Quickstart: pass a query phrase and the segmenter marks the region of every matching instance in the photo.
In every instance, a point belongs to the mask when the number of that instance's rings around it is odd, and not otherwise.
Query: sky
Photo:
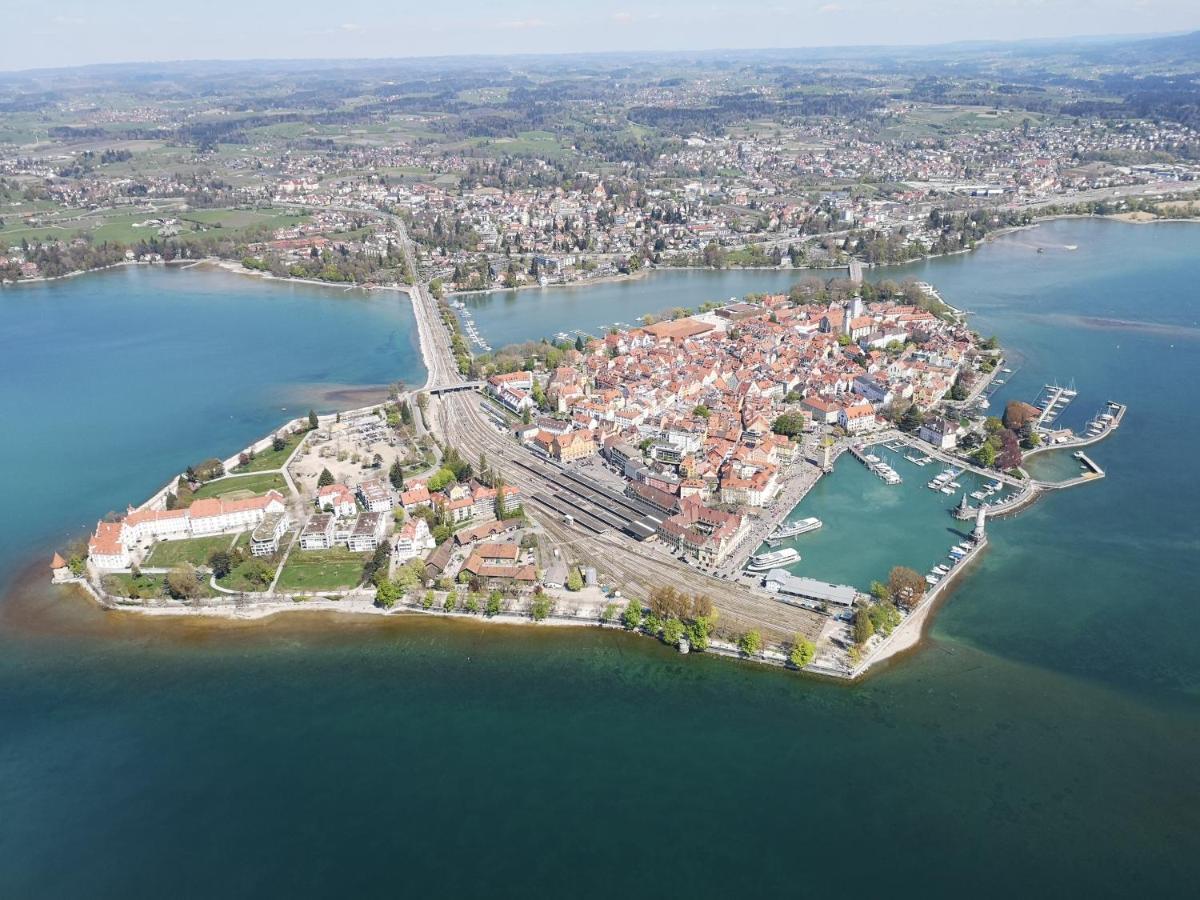
[[[405,0],[207,0],[191,3],[165,3],[160,0],[56,0],[45,8],[36,3],[0,0],[0,18],[5,36],[0,42],[0,71],[99,63],[196,59],[373,58],[483,54],[779,48],[875,44],[927,44],[957,41],[1180,32],[1200,29],[1200,3],[1195,0],[739,0],[658,0],[573,2],[542,0],[452,0],[440,3]]]

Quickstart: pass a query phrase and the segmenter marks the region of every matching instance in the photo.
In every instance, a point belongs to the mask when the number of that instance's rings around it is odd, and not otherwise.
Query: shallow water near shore
[[[259,623],[162,622],[105,612],[53,588],[23,561],[50,543],[27,537],[13,516],[0,528],[21,553],[0,557],[10,587],[0,617],[0,895],[41,897],[385,894],[651,896],[879,890],[903,896],[1073,896],[1184,895],[1200,873],[1200,792],[1191,773],[1200,734],[1200,608],[1189,585],[1200,545],[1191,457],[1200,429],[1176,392],[1200,371],[1200,342],[1184,339],[1200,314],[1192,279],[1200,228],[1072,220],[1048,224],[965,255],[881,273],[929,280],[1023,361],[994,402],[1033,398],[1044,381],[1076,379],[1080,395],[1062,421],[1076,426],[1110,398],[1131,407],[1119,432],[1087,452],[1109,472],[1106,480],[1046,496],[1016,518],[990,524],[991,544],[940,609],[927,645],[853,687],[674,651],[608,630],[493,627],[417,617],[386,621],[306,614]],[[865,584],[887,560],[894,512],[872,500],[885,486],[849,458],[827,484],[830,506],[821,538],[850,542],[802,553],[820,574]],[[49,538],[122,496],[135,500],[162,481],[81,440],[64,444],[67,489],[50,476],[20,494]],[[204,453],[191,419],[205,387],[201,379],[133,420],[122,452],[136,455],[141,431],[174,432],[186,459]],[[297,373],[296,384],[378,385],[393,377],[374,365],[360,372]],[[71,415],[74,379],[46,391],[21,414]],[[241,399],[249,410],[229,449],[271,427],[274,403]],[[10,436],[6,472],[37,469],[37,452]],[[1135,324],[1097,328],[1068,325],[1093,317]],[[852,579],[855,541],[871,570]],[[168,273],[171,290],[205,274]],[[650,278],[644,312],[662,308]],[[369,342],[380,326],[369,316],[360,339]],[[906,481],[939,469],[901,468]],[[46,287],[88,286],[87,278]]]

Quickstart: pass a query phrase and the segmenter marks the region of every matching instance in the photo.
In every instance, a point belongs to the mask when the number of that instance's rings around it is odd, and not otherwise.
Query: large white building
[[[364,512],[358,518],[348,540],[348,548],[354,552],[372,552],[380,546],[387,528],[388,519],[382,512]]]
[[[421,555],[426,552],[433,550],[436,546],[425,520],[420,518],[413,518],[404,523],[395,539],[394,550],[397,559],[402,562]]]
[[[160,540],[184,539],[192,537],[242,531],[256,528],[269,515],[286,514],[286,505],[282,494],[273,490],[264,495],[237,500],[205,499],[195,501],[190,507],[172,510],[130,510],[120,523],[98,523],[96,531],[89,541],[89,558],[95,567],[102,570],[128,569],[132,561],[131,550],[138,545]]]

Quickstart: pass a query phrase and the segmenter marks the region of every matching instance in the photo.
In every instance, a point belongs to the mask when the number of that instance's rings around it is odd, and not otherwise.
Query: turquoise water
[[[214,455],[223,458],[312,407],[322,411],[362,405],[354,391],[401,379],[416,384],[424,379],[410,302],[406,296],[273,283],[222,272],[193,272],[170,268],[128,267],[57,282],[0,290],[0,404],[10,428],[0,444],[0,471],[6,473],[8,507],[22,514],[0,522],[0,584],[11,565],[48,541],[89,528],[108,511],[139,502],[189,464]]]
[[[722,896],[869,891],[905,896],[1190,896],[1200,872],[1200,794],[1194,774],[1200,735],[1200,604],[1190,582],[1200,548],[1192,454],[1200,434],[1186,391],[1200,368],[1194,271],[1200,228],[1065,220],[1004,238],[971,255],[911,267],[1023,357],[1009,392],[1029,400],[1046,379],[1077,379],[1081,420],[1109,398],[1131,405],[1122,429],[1090,452],[1110,473],[1105,481],[1047,497],[1018,517],[992,524],[989,549],[943,605],[926,648],[853,688],[671,651],[615,633],[469,627],[427,619],[358,623],[319,617],[238,627],[152,622],[102,612],[47,588],[43,570],[18,573],[0,612],[0,896],[298,896],[427,894],[461,896]],[[878,545],[880,566],[897,554],[924,554],[920,537],[907,550],[873,492],[888,489],[848,459],[829,483],[827,532],[807,537]],[[183,429],[200,399],[189,391],[132,423],[122,452],[135,453],[139,431]],[[52,477],[39,484],[49,530],[72,527],[70,493]],[[71,470],[107,472],[104,456],[81,440],[69,443]],[[57,416],[75,397],[75,381],[41,391],[40,416]],[[8,458],[36,468],[38,450],[25,445]],[[92,338],[75,338],[61,354],[86,353]],[[122,497],[138,486],[114,483],[104,489]],[[914,489],[942,503],[906,468]]]
[[[904,480],[896,486],[887,485],[848,453],[839,458],[831,475],[820,480],[786,519],[790,521],[811,516],[822,519],[823,527],[784,542],[780,547],[794,547],[801,555],[801,561],[787,568],[797,574],[867,590],[872,580],[886,581],[892,566],[908,566],[923,574],[939,563],[946,563],[949,549],[969,536],[975,522],[956,520],[950,513],[961,499],[964,489],[968,494],[990,481],[967,471],[955,479],[963,487],[954,495],[945,495],[925,485],[947,467],[935,461],[921,468],[899,454],[877,444],[869,451],[886,460]],[[1007,496],[1007,489],[993,496],[993,502]]]
[[[580,286],[535,288],[464,295],[460,296],[483,335],[494,348],[529,340],[552,339],[559,333],[573,333],[577,330],[596,335],[603,333],[604,327],[619,322],[636,326],[642,316],[681,307],[693,309],[708,301],[721,302],[750,293],[786,290],[805,273],[776,270],[725,271],[684,270],[649,272],[637,279]]]

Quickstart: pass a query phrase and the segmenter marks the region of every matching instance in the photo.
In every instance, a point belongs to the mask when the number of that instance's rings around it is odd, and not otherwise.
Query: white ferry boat
[[[808,517],[782,525],[775,529],[768,538],[768,543],[777,542],[822,528],[823,522],[817,517]]]
[[[783,567],[800,561],[801,556],[795,549],[788,548],[752,556],[744,569],[749,572],[766,572],[772,569]]]

